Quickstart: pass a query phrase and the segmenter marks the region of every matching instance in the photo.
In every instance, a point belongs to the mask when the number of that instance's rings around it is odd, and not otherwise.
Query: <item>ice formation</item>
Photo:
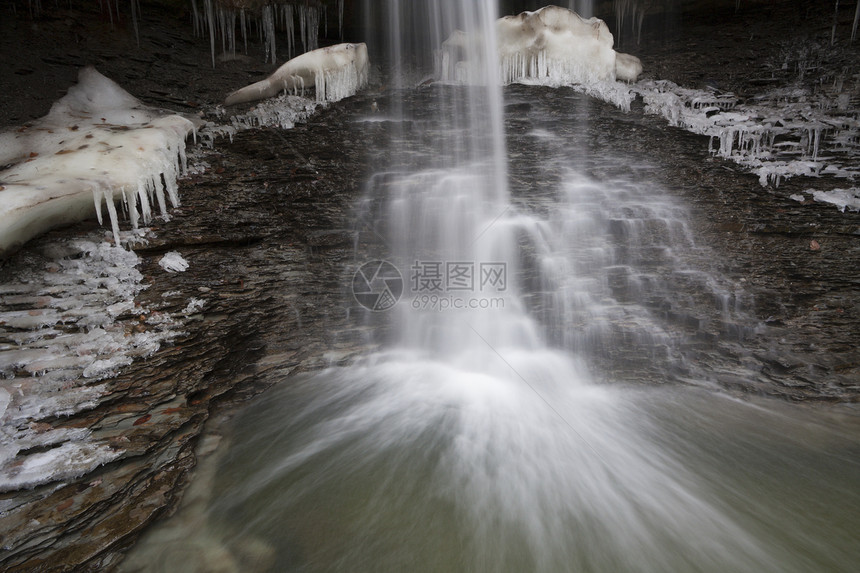
[[[825,94],[815,97],[803,89],[781,90],[765,94],[748,103],[742,103],[732,93],[682,88],[669,81],[649,80],[640,82],[631,88],[645,101],[645,111],[663,116],[671,125],[710,137],[710,149],[713,154],[736,162],[757,174],[762,185],[778,184],[784,179],[800,175],[815,176],[826,174],[854,179],[860,172],[856,159],[860,151],[860,120],[841,106],[837,98],[831,102]]]
[[[279,68],[267,78],[233,92],[226,97],[225,106],[273,97],[282,92],[303,93],[306,88],[314,87],[317,101],[337,101],[355,94],[357,90],[366,85],[368,77],[368,60],[367,49],[365,43],[355,44],[345,43],[312,51],[294,58]]]
[[[158,263],[160,267],[169,272],[183,272],[187,270],[190,264],[176,251],[172,251],[167,253],[160,259]]]
[[[829,191],[811,190],[807,190],[806,193],[812,194],[815,201],[833,204],[843,212],[847,209],[851,211],[860,211],[860,188],[854,188],[846,189],[834,189]]]
[[[42,246],[37,265],[7,274],[0,288],[0,492],[81,475],[117,457],[120,452],[85,428],[63,427],[62,418],[97,406],[113,395],[106,381],[136,358],[150,356],[163,344],[179,335],[183,317],[158,312],[135,304],[135,296],[144,288],[142,275],[136,268],[140,260],[135,253],[98,240],[78,239],[70,241],[51,241]],[[143,240],[144,230],[122,232],[127,240]]]
[[[326,3],[313,4],[306,1],[266,0],[200,0],[202,5],[198,7],[198,0],[191,0],[195,35],[202,36],[205,32],[209,36],[213,68],[216,61],[216,45],[220,42],[221,53],[231,55],[236,55],[237,32],[241,37],[247,53],[247,40],[255,27],[265,47],[265,61],[277,62],[276,32],[281,29],[287,37],[287,59],[291,58],[296,52],[296,38],[297,34],[305,52],[318,49],[318,37],[321,19],[327,23],[328,16]],[[343,31],[343,0],[337,0],[339,31],[341,38]],[[298,21],[298,35],[296,28]]]
[[[115,240],[119,245],[119,225],[115,202],[120,200],[135,229],[141,219],[146,223],[151,219],[154,202],[163,215],[167,217],[167,200],[175,207],[179,203],[177,179],[185,170],[185,137],[195,129],[195,123],[186,117],[146,106],[90,66],[80,70],[78,84],[69,89],[68,94],[54,104],[48,115],[38,121],[0,135],[0,165],[11,165],[0,173],[0,256],[7,254],[28,240],[54,227],[90,218],[94,211],[101,223],[103,203],[108,210]]]
[[[226,137],[232,141],[232,137],[238,132],[261,127],[276,127],[282,129],[292,129],[296,123],[305,121],[316,112],[321,103],[304,97],[283,94],[275,98],[264,100],[246,112],[230,116],[228,124],[209,121],[198,133],[201,143],[210,148],[214,147],[214,139]],[[223,115],[223,107],[219,110]]]
[[[642,71],[641,62],[634,56],[616,53],[613,49],[613,37],[604,21],[597,18],[584,19],[573,11],[557,6],[547,6],[538,10],[500,18],[497,22],[496,29],[501,80],[505,84],[523,81],[557,86],[574,84],[591,85],[619,80],[635,82]],[[463,31],[456,31],[443,44],[437,55],[437,76],[444,81],[462,81],[467,75],[463,68],[481,63],[465,61],[464,56],[470,52],[467,45],[475,39]]]

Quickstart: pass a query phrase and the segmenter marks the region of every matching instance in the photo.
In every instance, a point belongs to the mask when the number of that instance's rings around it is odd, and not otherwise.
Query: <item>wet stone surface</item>
[[[860,216],[855,212],[842,212],[830,205],[808,201],[801,204],[789,197],[811,187],[834,185],[826,179],[792,179],[776,188],[760,186],[757,178],[707,154],[707,139],[664,126],[659,118],[643,114],[638,108],[627,115],[605,104],[589,100],[570,91],[520,87],[507,89],[508,145],[512,155],[511,176],[515,201],[529,208],[546,211],[559,184],[573,170],[599,181],[618,179],[650,181],[657,186],[653,192],[672,196],[690,219],[689,230],[697,248],[678,255],[690,258],[690,268],[705,270],[722,282],[739,312],[730,317],[719,317],[711,292],[696,283],[686,286],[676,277],[666,277],[676,291],[668,298],[648,302],[656,316],[679,327],[676,340],[685,363],[699,366],[696,372],[682,366],[679,379],[694,374],[731,388],[798,399],[857,400],[860,359],[857,349],[858,283],[856,270],[860,253]],[[557,134],[573,145],[559,147],[547,142],[536,131]],[[580,149],[579,155],[569,153],[571,148]],[[672,273],[668,267],[659,272]]]

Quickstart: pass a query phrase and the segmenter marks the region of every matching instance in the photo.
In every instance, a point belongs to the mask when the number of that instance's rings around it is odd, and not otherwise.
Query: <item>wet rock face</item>
[[[856,289],[857,241],[860,236],[860,215],[808,200],[801,204],[789,197],[811,187],[829,188],[840,183],[825,179],[794,179],[775,187],[762,187],[755,177],[707,154],[707,139],[665,127],[660,120],[634,109],[629,115],[566,91],[513,87],[507,90],[508,145],[513,157],[511,164],[512,191],[517,201],[531,209],[545,209],[553,192],[575,170],[599,181],[625,180],[654,182],[653,194],[662,194],[683,212],[694,248],[673,247],[675,260],[670,266],[657,251],[650,253],[625,239],[623,216],[607,221],[604,230],[618,254],[639,247],[649,273],[666,281],[668,292],[632,292],[617,273],[605,276],[611,294],[623,305],[633,295],[671,335],[670,341],[634,340],[620,332],[592,353],[596,367],[623,379],[661,381],[671,377],[681,381],[699,378],[733,389],[791,398],[856,401],[858,397],[858,353]],[[677,272],[679,262],[711,275],[708,285]],[[550,135],[563,137],[578,154],[563,154],[546,142]],[[636,219],[637,197],[627,194],[627,212]],[[649,224],[661,224],[657,216]]]

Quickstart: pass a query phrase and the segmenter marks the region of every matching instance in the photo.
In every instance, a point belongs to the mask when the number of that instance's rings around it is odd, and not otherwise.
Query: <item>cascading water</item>
[[[336,369],[286,384],[237,417],[232,446],[219,461],[205,522],[193,521],[194,535],[180,551],[156,536],[160,560],[175,569],[188,545],[211,554],[212,538],[229,549],[239,571],[312,571],[782,572],[818,570],[848,571],[856,553],[846,526],[809,539],[822,514],[797,508],[795,498],[810,495],[808,507],[847,504],[838,518],[854,524],[856,464],[847,460],[856,443],[839,443],[829,431],[809,424],[797,433],[783,415],[697,393],[669,396],[594,383],[583,355],[626,341],[600,326],[618,320],[634,324],[628,332],[661,336],[646,310],[626,298],[656,297],[660,278],[643,258],[677,266],[670,245],[689,246],[691,239],[678,208],[632,183],[602,182],[568,174],[563,198],[543,219],[510,202],[500,93],[492,65],[469,66],[484,73],[466,86],[433,86],[420,102],[408,102],[412,89],[402,89],[403,100],[383,102],[379,110],[394,127],[388,169],[371,177],[362,217],[369,217],[388,248],[385,258],[403,274],[404,296],[390,314],[390,338],[384,350],[347,369]],[[483,31],[467,61],[492,62],[494,1],[392,2],[389,14],[419,19],[390,26],[404,35],[419,23],[430,33],[421,39],[409,34],[411,46],[439,45],[455,28]],[[810,494],[790,458],[795,456],[836,477],[823,493]],[[804,440],[831,440],[835,454],[817,454]],[[414,50],[396,42],[396,64],[410,62]],[[422,101],[439,112],[426,123]]]

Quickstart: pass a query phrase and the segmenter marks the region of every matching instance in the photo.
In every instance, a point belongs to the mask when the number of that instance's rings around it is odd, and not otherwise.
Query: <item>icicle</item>
[[[137,207],[137,196],[136,189],[127,188],[123,188],[123,197],[124,205],[126,206],[129,219],[134,229],[138,229],[139,213]]]
[[[98,189],[94,187],[92,190],[94,203],[98,221],[100,226],[103,224],[103,220],[101,206],[101,201],[102,197],[100,194]]]
[[[318,8],[305,5],[299,5],[299,13],[301,36],[304,52],[315,50],[318,46],[319,14]]]
[[[154,194],[159,206],[162,217],[167,217],[167,208],[163,189],[161,183],[161,179],[158,175],[157,178],[153,178],[148,181],[147,186],[150,191],[150,195]]]
[[[295,29],[294,25],[295,19],[292,5],[284,5],[284,15],[287,38],[288,46],[288,59],[290,59],[296,54],[295,45]]]
[[[860,0],[856,3],[855,13],[853,21],[852,30],[850,41],[853,42],[856,38],[858,27],[858,22],[860,22]]]
[[[836,33],[838,17],[839,0],[835,0],[835,8],[832,29],[831,42],[831,46],[835,44]]]
[[[197,0],[191,0],[193,13],[192,17],[193,31],[195,37],[199,37],[201,34],[201,28],[199,19],[200,17],[197,5]]]
[[[230,10],[230,22],[228,28],[230,38],[229,42],[230,50],[231,55],[235,56],[236,50],[236,35],[235,31],[236,25],[236,14],[235,10]]]
[[[107,207],[111,222],[115,243],[117,247],[121,246],[120,242],[118,218],[114,202],[113,189],[109,186],[104,188],[103,193]]]
[[[204,0],[205,14],[210,37],[210,44],[212,63],[213,69],[215,66],[215,33],[216,29],[215,24],[215,17],[212,0]]]
[[[821,132],[822,131],[820,126],[815,126],[813,136],[813,160],[817,160],[818,151],[819,147]]]
[[[277,62],[276,51],[275,20],[272,5],[267,5],[263,7],[262,16],[266,50],[266,61],[271,61],[271,63]]]
[[[141,208],[141,216],[145,225],[150,223],[152,215],[146,184],[142,180],[137,183],[137,193]]]
[[[637,45],[641,44],[641,37],[642,25],[644,20],[645,14],[645,8],[640,6],[636,20],[637,30]]]
[[[139,21],[140,9],[139,0],[130,0],[131,8],[132,15],[133,25],[138,46],[140,46]]]
[[[299,14],[300,36],[302,43],[304,52],[309,51],[307,47],[306,40],[306,25],[307,23],[305,17],[306,7],[303,5],[299,5]]]
[[[244,8],[240,8],[240,24],[242,36],[244,44],[244,53],[247,54],[247,36],[246,21],[246,17]]]

